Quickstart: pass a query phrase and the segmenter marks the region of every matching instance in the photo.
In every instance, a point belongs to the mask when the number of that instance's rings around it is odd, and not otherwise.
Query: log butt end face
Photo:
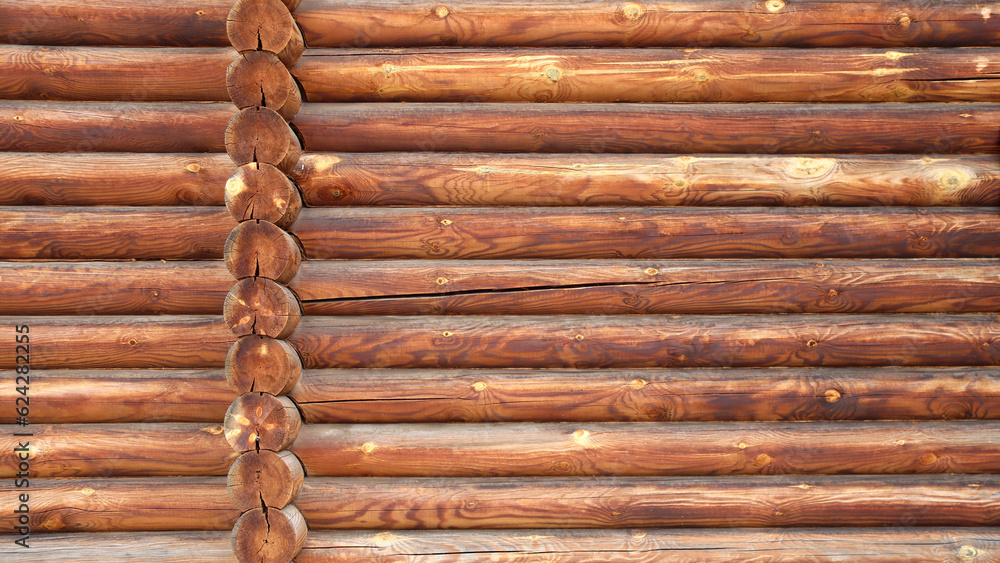
[[[299,491],[304,479],[304,469],[296,456],[289,451],[273,452],[267,450],[244,452],[233,464],[228,475],[227,486],[228,492],[235,505],[243,512],[264,506],[281,509],[292,503]]]
[[[286,173],[294,167],[302,153],[302,147],[297,136],[280,113],[271,108],[255,106],[242,109],[230,120],[225,132],[225,146],[230,158],[239,166],[254,163],[261,163],[274,165]]]
[[[232,216],[239,222],[257,219],[270,222],[284,229],[291,225],[297,218],[303,204],[297,187],[282,171],[270,164],[252,163],[238,167],[227,182],[225,190],[225,203]]]
[[[228,38],[233,46],[239,51],[261,50],[276,54],[281,52],[289,42],[297,28],[288,7],[281,0],[238,0],[229,13],[226,24]]]
[[[293,401],[287,396],[276,396],[265,393],[245,393],[237,398],[227,411],[224,425],[226,439],[237,452],[259,451],[263,450],[278,451],[288,448],[297,436],[302,424],[302,419]]]
[[[232,547],[238,561],[258,563],[288,563],[297,555],[304,545],[308,531],[303,515],[292,505],[280,509],[264,507],[256,508],[243,514],[237,522],[232,532]]]
[[[302,104],[301,92],[288,70],[276,55],[262,51],[245,51],[228,67],[226,80],[227,90],[235,105],[242,109],[258,106],[276,110],[286,121],[290,121]]]
[[[294,331],[301,317],[301,308],[295,295],[286,287],[271,280],[260,278],[247,278],[238,282],[228,294],[224,304],[224,319],[236,336],[260,335],[280,339],[287,338]]]
[[[227,267],[235,278],[242,279],[253,277],[263,278],[286,284],[294,278],[301,264],[302,254],[298,244],[294,238],[278,226],[266,221],[255,219],[238,224],[231,232],[224,246],[224,257]]]
[[[237,393],[261,392],[277,395],[285,395],[297,384],[302,372],[301,360],[293,346],[286,341],[259,335],[250,335],[237,340],[230,350],[227,358],[225,371],[229,386]]]

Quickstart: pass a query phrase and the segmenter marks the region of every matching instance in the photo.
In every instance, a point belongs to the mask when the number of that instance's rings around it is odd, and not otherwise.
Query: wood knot
[[[440,224],[444,226],[448,226],[452,224],[452,221],[447,219],[444,219],[440,221]]]
[[[905,28],[909,27],[912,21],[911,17],[907,14],[903,13],[896,20],[896,25]]]
[[[435,280],[437,285],[444,285],[448,284],[450,280],[448,278],[444,277],[439,277]]]
[[[827,296],[829,299],[833,299],[837,297],[838,297],[839,293],[836,289],[831,289],[827,292]]]
[[[766,3],[766,9],[772,13],[776,13],[782,10],[786,5],[784,1],[780,0],[768,0]]]
[[[94,489],[88,487],[81,490],[81,493],[86,496],[91,496],[95,493]]]
[[[968,545],[964,545],[959,548],[959,556],[963,559],[972,559],[978,556],[979,553],[977,549]]]
[[[450,13],[449,9],[446,6],[441,5],[434,7],[433,14],[440,19],[446,18]]]
[[[806,346],[810,348],[814,348],[814,347],[818,346],[818,342],[815,340],[810,340],[806,342]]]
[[[637,20],[644,16],[645,12],[645,8],[640,4],[631,2],[627,2],[619,10],[620,15],[626,20],[631,21]]]
[[[359,448],[363,453],[367,455],[375,451],[377,447],[374,443],[370,442],[366,442]]]
[[[930,465],[935,463],[939,459],[936,455],[932,453],[926,453],[919,458],[919,463],[922,465]]]
[[[544,72],[544,76],[549,80],[554,83],[558,81],[562,77],[562,72],[557,68],[549,68]]]
[[[379,547],[386,547],[391,545],[397,542],[402,538],[395,534],[388,532],[382,532],[377,534],[372,538],[372,542]]]
[[[772,460],[771,456],[767,454],[760,454],[754,458],[753,463],[758,466],[764,466],[769,464]]]
[[[647,381],[640,378],[637,378],[632,380],[630,384],[633,388],[637,390],[642,388],[647,385]]]
[[[658,269],[651,267],[648,268],[644,270],[645,275],[653,276],[657,275],[660,273]]]
[[[741,442],[739,443],[738,443],[736,447],[741,450],[745,449],[748,447],[745,443]]]
[[[447,338],[452,336],[453,334],[452,332],[448,331],[444,331],[441,333],[443,337]]]
[[[199,172],[201,168],[199,164],[195,163],[190,163],[186,168],[189,172],[195,173]]]
[[[485,382],[477,382],[473,384],[473,389],[478,392],[481,392],[485,390],[488,386]]]
[[[585,336],[581,334],[574,335],[576,340],[581,341],[585,339]]]
[[[824,398],[827,403],[834,403],[840,400],[842,396],[840,392],[835,389],[828,389],[824,394]]]

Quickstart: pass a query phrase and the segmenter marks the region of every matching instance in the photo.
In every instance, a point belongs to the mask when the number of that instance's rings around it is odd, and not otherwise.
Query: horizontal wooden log
[[[557,0],[527,0],[498,3],[481,0],[359,3],[348,0],[303,0],[294,13],[310,47],[365,47],[467,45],[471,46],[730,47],[820,47],[953,46],[996,45],[1000,38],[990,12],[972,0],[915,4],[893,0],[876,3],[809,1],[787,3],[783,1],[755,2],[730,0],[669,2],[653,1],[609,3],[601,0],[578,0],[570,3]]]
[[[128,259],[187,260],[222,259],[226,239],[236,222],[224,208],[189,207],[129,208],[0,207],[0,259],[62,260],[75,259]]]
[[[971,258],[996,256],[1000,247],[1000,235],[995,227],[995,212],[973,208],[935,209],[795,208],[722,210],[710,208],[519,208],[453,209],[431,208],[345,208],[337,209],[304,209],[291,230],[304,246],[304,257],[311,259],[563,259],[790,258]]]
[[[86,532],[199,531],[230,531],[240,514],[226,494],[226,477],[158,477],[154,478],[120,478],[30,479],[30,487],[18,490],[29,494],[30,524],[33,539],[39,534],[51,532]],[[11,510],[0,515],[0,525],[6,534],[13,534],[18,515]]]
[[[109,561],[134,561],[148,563],[236,563],[230,544],[230,534],[226,532],[176,532],[124,533],[108,532],[102,533],[48,534],[31,537],[29,550],[13,544],[13,540],[0,544],[0,558],[15,560],[25,563],[50,563],[60,561],[80,563],[105,563]]]
[[[152,102],[175,101],[229,101],[223,74],[237,56],[230,48],[148,48],[50,47],[5,45],[0,48],[0,99],[37,100]]]
[[[686,476],[784,474],[844,474],[993,473],[1000,459],[1000,422],[924,422],[752,423],[634,423],[593,423],[305,425],[291,448],[311,477],[507,477],[530,476]]]
[[[406,206],[808,206],[1000,206],[1000,169],[992,156],[964,155],[937,157],[910,155],[826,155],[814,158],[797,156],[685,155],[599,155],[387,153],[312,153],[304,155],[292,172],[309,207],[333,207],[367,205]]]
[[[31,477],[45,478],[62,477],[99,477],[210,476],[226,475],[231,464],[238,456],[223,438],[223,425],[185,424],[62,424],[50,425],[32,424],[30,429],[11,425],[0,427],[4,432],[0,439],[4,461],[0,466],[0,477],[13,479],[18,472],[19,453],[16,449],[22,443],[27,443]],[[27,431],[35,435],[29,438],[19,437],[14,433]]]
[[[102,370],[32,370],[29,374],[30,420],[32,424],[178,422],[216,423],[221,421],[234,396],[227,385],[222,370]],[[0,387],[0,400],[13,405],[19,395],[14,385]],[[0,424],[15,424],[17,415],[13,409],[0,411]]]
[[[223,262],[219,261],[125,262],[0,262],[0,309],[9,315],[88,315],[221,314],[223,301],[234,281]]]
[[[996,130],[1000,122],[1000,104],[499,104],[413,104],[379,103],[375,104],[304,104],[294,120],[309,151],[362,152],[426,151],[465,152],[716,153],[816,154],[839,153],[916,153],[921,154],[996,153],[998,146]]]
[[[600,49],[573,50],[475,49],[373,51],[367,50],[309,50],[293,70],[311,102],[708,102],[873,102],[994,101],[1000,93],[1000,51],[993,49],[948,49],[927,51],[761,49],[725,50]]]
[[[320,423],[522,422],[669,422],[760,421],[1000,419],[1000,370],[993,368],[863,368],[727,369],[537,370],[469,369],[457,370],[365,369],[306,371],[290,394],[309,425]]]
[[[80,369],[91,370],[105,368],[221,368],[235,337],[219,315],[205,316],[112,316],[0,317],[5,326],[18,327],[27,325],[30,339],[30,369]],[[0,356],[0,369],[12,369],[26,363],[23,358],[18,361],[12,346]]]
[[[288,341],[297,347],[306,368],[474,368],[507,367],[532,368],[729,367],[993,366],[1000,363],[1000,322],[995,315],[870,315],[702,316],[525,317],[504,316],[418,317],[304,317]]]
[[[224,133],[229,121],[238,110],[230,103],[52,102],[24,101],[0,101],[0,151],[51,152],[148,152],[152,153],[225,152]]]
[[[307,315],[556,314],[685,314],[901,312],[928,313],[989,312],[1000,310],[1000,284],[993,259],[930,259],[922,260],[737,260],[633,261],[588,260],[450,261],[306,261],[291,284]]]
[[[954,475],[861,477],[851,476],[620,477],[595,479],[565,478],[367,478],[307,478],[295,503],[313,530],[352,529],[583,528],[710,527],[804,527],[827,526],[877,527],[888,526],[996,526],[1000,519],[1000,477],[993,475],[955,476]]]
[[[912,562],[933,563],[995,558],[1000,549],[1000,530],[995,528],[953,529],[896,527],[883,529],[846,528],[780,529],[705,529],[582,530],[562,529],[530,530],[414,530],[390,532],[354,531],[311,532],[302,551],[295,560],[300,563],[342,563],[360,561],[379,563],[476,563],[484,560],[510,562],[541,557],[552,563],[653,563],[665,560],[684,563],[747,561],[755,559],[829,561],[860,559],[878,563]]]
[[[226,34],[225,20],[233,2],[229,0],[166,0],[150,3],[144,0],[100,1],[81,3],[70,0],[37,0],[30,3],[10,3],[0,7],[0,15],[6,24],[0,32],[0,43],[39,45],[96,45],[229,47],[229,42]]]

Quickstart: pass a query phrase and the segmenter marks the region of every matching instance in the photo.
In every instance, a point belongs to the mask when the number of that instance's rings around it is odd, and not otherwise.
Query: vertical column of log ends
[[[232,531],[232,545],[238,561],[289,563],[305,543],[307,528],[304,518],[292,503],[302,485],[305,473],[299,460],[288,450],[303,423],[299,411],[287,395],[300,377],[302,366],[296,349],[285,340],[300,320],[301,308],[297,298],[287,285],[297,272],[302,256],[299,244],[285,229],[294,222],[303,203],[299,191],[286,174],[296,163],[303,149],[289,123],[302,104],[302,94],[288,69],[301,57],[305,44],[290,11],[295,3],[276,0],[239,0],[228,15],[227,30],[232,46],[242,54],[227,71],[227,90],[240,111],[227,126],[225,142],[228,153],[238,167],[225,186],[226,205],[238,223],[225,244],[225,263],[237,281],[225,300],[224,318],[238,338],[227,356],[226,378],[238,397],[227,411],[225,422],[226,439],[240,455],[229,470],[228,492],[242,513]]]

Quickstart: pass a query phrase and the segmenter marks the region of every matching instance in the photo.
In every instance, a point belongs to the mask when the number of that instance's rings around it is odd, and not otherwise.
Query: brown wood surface
[[[286,563],[292,560],[303,547],[307,534],[307,525],[300,512],[292,504],[282,508],[258,507],[245,512],[234,526],[232,538],[233,549],[239,561],[251,561],[257,563]]]
[[[81,563],[106,563],[110,561],[130,561],[142,563],[236,563],[230,544],[230,534],[226,532],[107,532],[99,533],[48,534],[32,536],[29,550],[13,544],[13,539],[0,545],[0,558],[9,558],[24,563],[50,563],[58,561]]]
[[[795,208],[768,209],[660,208],[523,208],[509,209],[385,208],[345,208],[337,209],[304,209],[290,230],[303,244],[305,259],[477,259],[510,258],[566,259],[769,258],[968,258],[997,256],[1000,246],[996,211],[972,208],[937,209]]]
[[[294,120],[309,151],[372,152],[413,151],[479,152],[706,153],[826,154],[831,153],[902,153],[937,154],[997,152],[1000,104],[565,104],[375,103],[371,104],[304,104]]]
[[[286,396],[275,396],[260,392],[252,392],[241,395],[235,400],[226,413],[224,426],[226,439],[235,451],[241,452],[265,450],[278,451],[287,449],[295,439],[302,425],[302,421],[293,401]]]
[[[149,152],[154,153],[225,152],[224,133],[228,122],[238,110],[231,103],[55,102],[21,101],[0,101],[0,151],[49,152]]]
[[[147,102],[172,101],[229,101],[224,79],[226,68],[238,57],[230,48],[167,48],[61,47],[0,45],[0,99]]]
[[[1000,519],[1000,477],[993,475],[899,476],[605,477],[600,479],[562,478],[307,478],[295,503],[313,530],[350,529],[579,528],[730,527],[901,526],[996,526]]]
[[[0,326],[29,326],[30,369],[78,369],[93,370],[103,368],[221,368],[235,337],[219,315],[205,316],[67,316],[45,317],[36,316],[0,317]],[[14,347],[10,346],[0,354],[0,369],[12,370],[25,362],[17,360]],[[220,381],[225,381],[220,371]]]
[[[267,107],[276,111],[289,122],[302,104],[301,91],[286,67],[276,55],[263,51],[245,51],[228,67],[226,78],[227,89],[230,97],[237,107],[244,108],[259,106]]]
[[[241,52],[258,49],[276,54],[282,51],[290,40],[296,26],[288,8],[279,0],[237,0],[226,18],[227,33],[234,48]]]
[[[1000,167],[993,155],[954,155],[946,157],[911,155],[826,155],[817,157],[742,155],[594,155],[419,153],[311,153],[303,155],[292,173],[310,207],[326,207],[382,205],[399,206],[705,206],[1000,206]]]
[[[74,206],[104,205],[113,206],[164,206],[185,205],[218,206],[224,203],[223,185],[236,167],[227,154],[154,154],[22,153],[0,152],[0,166],[4,171],[5,190],[0,190],[0,205],[51,205]]]
[[[301,362],[294,347],[285,341],[259,335],[252,335],[238,339],[227,355],[225,371],[228,384],[238,395],[255,391],[278,395],[287,394],[300,378],[302,370]]]
[[[495,368],[757,367],[968,366],[992,366],[1000,363],[1000,321],[996,315],[842,315],[730,316],[571,316],[567,317],[509,316],[411,317],[303,317],[289,341],[298,349],[306,368]]]
[[[278,452],[262,450],[244,452],[234,461],[228,474],[227,483],[228,492],[234,503],[243,511],[263,507],[283,508],[293,501],[301,486],[304,478],[304,471],[302,465],[291,451],[285,450]]]
[[[507,563],[542,560],[554,563],[654,563],[666,560],[685,563],[748,561],[837,561],[860,560],[879,563],[913,562],[930,563],[977,561],[994,561],[1000,557],[1000,531],[996,528],[955,529],[894,527],[881,529],[848,528],[778,529],[616,529],[594,530],[553,529],[537,530],[414,530],[387,532],[361,531],[310,532],[304,549],[295,560],[299,563],[354,563],[363,561],[377,563],[477,563],[484,561]]]
[[[225,131],[225,145],[228,153],[235,163],[241,166],[252,163],[270,164],[284,171],[290,170],[296,163],[302,151],[298,138],[280,114],[274,110],[263,107],[244,108],[232,118]]]
[[[274,223],[280,227],[285,228],[296,220],[302,205],[301,195],[295,184],[279,169],[270,164],[251,163],[238,168],[226,182],[225,201],[227,208],[237,221],[247,221],[253,219],[265,220]]]
[[[1000,93],[1000,50],[989,48],[891,51],[868,49],[809,50],[791,49],[599,49],[544,50],[536,49],[441,49],[361,50],[325,49],[309,50],[292,70],[311,102],[849,102],[995,101]]]
[[[184,259],[221,259],[226,238],[236,223],[225,208],[185,207],[131,208],[0,207],[0,259],[68,260],[73,259],[152,259],[161,260]]]
[[[260,335],[275,338],[285,338],[293,332],[298,323],[302,313],[295,294],[285,286],[269,279],[259,278],[246,278],[239,281],[227,295],[224,305],[224,316],[227,324],[236,336]]]
[[[291,284],[307,315],[558,314],[626,314],[855,313],[905,312],[918,313],[994,312],[1000,310],[1000,285],[994,259],[856,260],[765,260],[695,260],[673,261],[599,260],[437,261],[305,261]]]
[[[153,3],[146,0],[90,0],[83,2],[72,0],[33,0],[29,2],[7,2],[0,6],[0,20],[5,24],[0,30],[0,43],[9,43],[35,45],[119,45],[144,46],[223,47],[230,46],[225,27],[225,19],[233,4],[232,0],[159,0]]]
[[[285,285],[295,276],[302,261],[302,253],[297,242],[286,231],[272,223],[261,219],[252,219],[240,223],[234,227],[225,241],[224,254],[227,269],[238,279],[257,277],[277,281]]]
[[[891,0],[875,2],[845,1],[758,2],[747,0],[605,2],[601,0],[516,0],[499,3],[482,0],[412,1],[377,0],[360,3],[350,0],[303,0],[294,13],[311,47],[353,47],[470,45],[475,46],[730,47],[852,47],[996,45],[1000,36],[995,21],[995,7],[970,0],[913,3]]]
[[[30,428],[11,425],[1,426],[0,445],[4,451],[0,465],[0,477],[13,480],[18,471],[19,454],[14,450],[23,442],[30,442],[31,478],[78,477],[104,478],[168,476],[213,476],[226,475],[231,464],[238,456],[224,439],[222,424],[205,425],[201,424],[160,423],[156,424],[31,424]],[[17,437],[16,432],[33,432],[33,438]]]
[[[32,370],[29,374],[30,423],[37,424],[183,422],[217,423],[222,420],[235,395],[227,385],[221,369],[177,369],[123,370],[93,369],[89,370]],[[16,397],[20,396],[15,385],[0,386],[0,400],[15,406]],[[13,424],[17,421],[14,409],[0,411],[0,424]]]

